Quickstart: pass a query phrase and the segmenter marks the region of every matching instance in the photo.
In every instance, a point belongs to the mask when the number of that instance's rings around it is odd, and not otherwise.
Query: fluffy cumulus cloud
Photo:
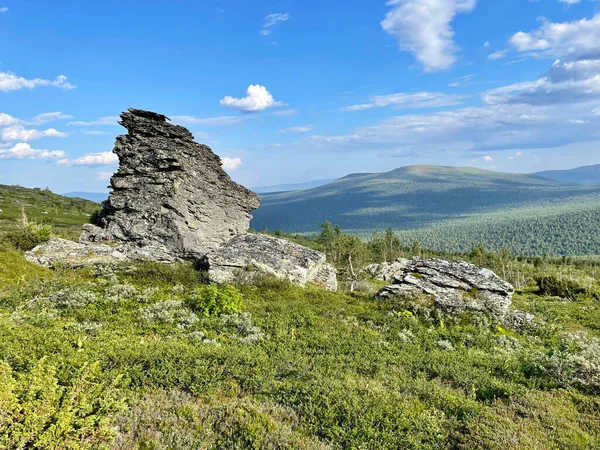
[[[458,13],[468,13],[474,10],[477,0],[391,0],[387,3],[393,8],[381,23],[384,30],[397,38],[400,48],[413,54],[427,72],[434,72],[448,69],[453,66],[457,59],[458,48],[453,39],[454,33],[450,23]]]
[[[221,160],[222,165],[223,169],[227,170],[228,171],[234,171],[239,168],[242,164],[242,162],[240,158],[236,158],[222,157]]]
[[[283,106],[283,103],[275,101],[272,95],[264,86],[258,85],[250,85],[247,90],[247,96],[242,98],[236,98],[228,96],[220,100],[221,105],[228,108],[238,110],[244,112],[259,112],[271,107]]]
[[[346,111],[359,111],[379,107],[383,107],[392,106],[403,109],[426,108],[434,108],[455,105],[459,104],[466,97],[462,96],[447,94],[436,92],[418,92],[416,93],[400,93],[370,97],[371,98],[369,103],[353,105],[342,109]]]
[[[77,87],[69,83],[64,75],[60,75],[54,80],[43,79],[41,78],[29,79],[21,77],[9,72],[0,72],[0,91],[5,92],[26,89],[32,89],[39,86],[51,86],[67,90],[76,88]]]
[[[26,142],[37,139],[47,137],[59,137],[63,138],[69,135],[65,132],[61,132],[53,128],[50,128],[45,130],[27,129],[21,125],[16,125],[3,128],[0,131],[1,140],[6,141],[22,141]]]
[[[277,25],[290,19],[289,13],[276,13],[274,14],[270,14],[266,16],[265,15],[263,29],[260,31],[261,35],[266,36],[272,34],[272,28]]]
[[[5,113],[0,113],[0,141],[12,143],[3,147],[11,146],[15,142],[19,141],[23,143],[42,138],[52,137],[57,138],[64,138],[68,136],[67,133],[51,128],[41,130],[34,128],[26,128],[25,125],[43,124],[48,122],[63,119],[73,118],[59,112],[53,112],[49,113],[42,113],[29,120],[25,120],[17,118]],[[17,149],[22,150],[28,148],[21,145]]]
[[[12,159],[21,160],[26,159],[49,160],[64,158],[66,156],[65,152],[58,150],[49,151],[51,150],[34,149],[28,143],[18,143],[12,147],[4,149],[0,149],[0,159]]]
[[[90,166],[107,165],[118,164],[118,156],[111,152],[101,152],[99,153],[91,153],[80,157],[73,160],[67,159],[63,159],[58,162],[60,165],[75,166]]]
[[[543,22],[539,28],[530,32],[519,32],[512,36],[509,42],[518,52],[527,53],[539,57],[553,57],[567,59],[600,59],[600,13],[589,19],[585,18],[577,21],[561,23]]]

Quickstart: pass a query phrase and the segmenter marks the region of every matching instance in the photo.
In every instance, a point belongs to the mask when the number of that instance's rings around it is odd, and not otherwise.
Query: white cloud
[[[592,110],[592,113],[597,116],[600,116],[600,108],[594,108],[596,109]]]
[[[0,72],[0,91],[5,92],[24,89],[32,89],[39,86],[51,86],[67,90],[76,88],[77,87],[69,83],[64,75],[60,75],[54,80],[50,80],[38,78],[32,79],[28,79],[21,77],[9,72]]]
[[[0,13],[5,13],[9,11],[9,8],[7,7],[0,7]]]
[[[0,149],[0,159],[15,159],[19,160],[26,159],[36,159],[40,160],[49,159],[55,159],[64,158],[66,155],[64,151],[56,150],[53,151],[37,149],[32,148],[28,143],[19,143],[12,147],[7,149]]]
[[[483,46],[485,48],[489,48],[491,44],[490,41],[486,41]]]
[[[73,119],[73,116],[65,114],[61,112],[51,112],[47,113],[37,114],[34,118],[26,122],[27,124],[38,125],[58,120],[68,120]]]
[[[571,5],[576,4],[580,2],[580,0],[557,0],[560,2],[565,3],[570,6]]]
[[[67,125],[72,126],[84,126],[107,125],[118,125],[120,118],[117,116],[106,116],[99,119],[91,121],[76,121],[67,123]]]
[[[222,157],[221,160],[223,169],[227,170],[228,171],[234,171],[242,165],[242,162],[240,158],[236,158]]]
[[[44,130],[31,129],[27,129],[20,125],[14,125],[2,129],[0,133],[2,141],[29,141],[46,137],[68,137],[67,133],[56,131],[58,130],[52,128]]]
[[[228,108],[238,110],[244,112],[255,112],[262,111],[268,108],[273,107],[282,106],[282,102],[276,102],[273,97],[264,86],[258,85],[250,85],[247,90],[247,96],[243,98],[236,98],[229,96],[227,96],[220,101],[221,105]]]
[[[574,124],[586,124],[590,122],[587,120],[575,119],[571,119],[567,121],[569,122],[567,123]]]
[[[487,155],[487,156],[482,157],[482,160],[486,162],[490,162],[494,160],[493,159],[491,156]]]
[[[84,131],[85,134],[90,135],[102,135],[111,134],[109,133],[104,131],[92,130],[87,130],[89,131]]]
[[[200,118],[192,116],[184,115],[179,116],[172,116],[171,119],[175,122],[184,125],[212,126],[225,126],[237,124],[249,118],[248,116],[224,116],[208,118]]]
[[[4,127],[17,124],[20,123],[20,120],[16,118],[4,113],[0,113],[0,127]]]
[[[275,13],[277,14],[272,14],[265,16],[263,28],[260,33],[261,35],[266,36],[270,35],[272,32],[272,27],[285,21],[289,20],[289,13]]]
[[[364,104],[358,104],[342,108],[345,111],[359,111],[379,107],[394,106],[398,108],[408,109],[419,108],[435,108],[460,104],[464,96],[440,93],[438,92],[419,92],[415,93],[400,93],[385,95],[371,97],[371,102]]]
[[[97,179],[103,181],[109,181],[113,175],[113,172],[98,172],[97,175]]]
[[[299,126],[291,127],[284,129],[280,130],[280,132],[285,133],[304,133],[312,131],[315,127],[312,125],[305,125],[303,126]]]
[[[463,76],[455,78],[448,86],[451,87],[457,87],[471,84],[472,81],[475,76],[474,74],[470,74],[470,75]]]
[[[600,59],[600,13],[589,19],[584,19],[577,21],[561,23],[552,23],[545,20],[538,29],[531,32],[519,32],[512,36],[509,42],[520,52],[540,57],[553,57],[569,59]]]
[[[487,59],[490,60],[497,60],[505,58],[507,56],[508,52],[507,50],[499,50],[488,55]]]
[[[458,46],[453,42],[454,32],[450,25],[456,14],[472,12],[478,0],[390,0],[387,4],[393,7],[381,24],[384,30],[396,37],[400,48],[411,53],[423,64],[425,71],[432,72],[449,69],[457,60]]]
[[[64,159],[57,162],[61,165],[72,166],[90,166],[118,164],[118,159],[117,155],[111,152],[101,152],[99,153],[91,153],[75,159],[74,160]]]

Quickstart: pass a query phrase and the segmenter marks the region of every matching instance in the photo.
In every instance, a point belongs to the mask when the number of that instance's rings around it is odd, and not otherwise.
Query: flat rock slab
[[[376,280],[385,281],[391,281],[396,276],[403,273],[404,270],[411,260],[399,258],[392,262],[386,262],[378,264],[371,264],[363,268],[361,272],[366,274]]]
[[[202,263],[208,271],[209,278],[212,282],[221,283],[239,281],[241,275],[245,272],[254,272],[272,275],[280,279],[286,279],[300,286],[304,286],[308,283],[313,283],[332,291],[337,291],[337,281],[335,269],[327,263],[325,255],[319,252],[285,240],[261,234],[243,234],[237,236],[228,242],[220,246],[217,250],[206,255]]]
[[[59,238],[52,238],[48,242],[44,243],[25,253],[25,258],[29,261],[50,268],[62,267],[75,268],[88,266],[110,264],[130,260],[127,256],[113,247],[103,244],[83,244]]]
[[[426,294],[434,297],[436,307],[444,311],[452,313],[471,311],[484,312],[503,317],[507,312],[512,301],[513,287],[490,270],[462,261],[456,261],[436,258],[432,259],[415,258],[393,277],[392,284],[379,291],[378,297],[383,298],[399,295],[412,296]]]

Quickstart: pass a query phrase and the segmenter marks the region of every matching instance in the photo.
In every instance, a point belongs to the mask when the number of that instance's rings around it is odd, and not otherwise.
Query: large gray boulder
[[[217,283],[223,283],[243,280],[246,277],[251,277],[255,274],[268,274],[280,279],[286,279],[300,286],[304,286],[308,283],[314,283],[328,290],[337,291],[336,271],[331,265],[327,264],[325,255],[321,253],[286,240],[260,234],[242,234],[234,238],[203,258],[202,264],[207,271],[211,281]]]
[[[507,312],[512,301],[513,287],[490,270],[462,261],[457,261],[442,259],[425,259],[415,258],[409,262],[403,270],[394,276],[391,284],[380,291],[378,297],[385,298],[397,295],[416,296],[425,294],[433,297],[436,307],[446,312],[455,313],[469,311],[484,312],[503,317]]]
[[[112,193],[102,206],[97,227],[91,226],[85,227],[80,238],[81,243],[111,241],[133,244],[139,248],[152,247],[165,249],[172,257],[184,259],[197,259],[238,234],[246,232],[251,218],[251,211],[259,207],[259,198],[255,193],[232,181],[221,166],[221,160],[208,146],[196,143],[192,134],[186,128],[168,123],[168,118],[161,114],[135,109],[130,109],[121,115],[121,123],[129,133],[117,137],[113,151],[119,158],[119,168],[111,179]]]
[[[74,268],[97,265],[109,264],[130,260],[127,256],[118,250],[108,245],[102,244],[83,244],[59,238],[53,238],[46,242],[25,253],[25,258],[29,261],[50,268],[64,267],[69,268]]]

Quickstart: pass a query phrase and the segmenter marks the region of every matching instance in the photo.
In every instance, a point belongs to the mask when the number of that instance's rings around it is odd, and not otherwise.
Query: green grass
[[[281,230],[285,232],[310,234],[318,231],[321,224],[327,220],[339,225],[347,232],[361,236],[368,236],[374,231],[392,227],[408,245],[417,240],[427,248],[448,252],[468,252],[481,241],[489,248],[498,250],[507,245],[516,255],[600,255],[600,186],[576,186],[528,175],[493,172],[478,169],[430,166],[409,166],[381,174],[361,174],[351,175],[324,186],[304,191],[267,194],[261,195],[261,206],[254,214],[252,225],[255,229]]]
[[[517,306],[535,313],[548,324],[523,334],[507,330],[483,316],[452,317],[429,313],[407,301],[378,301],[370,294],[331,293],[317,288],[300,289],[284,282],[266,281],[257,286],[239,286],[243,311],[251,315],[251,327],[200,314],[196,322],[164,305],[180,300],[179,309],[204,284],[188,265],[166,266],[148,263],[124,270],[96,272],[90,270],[51,272],[42,269],[23,280],[19,272],[28,265],[17,252],[1,252],[4,290],[0,297],[0,356],[19,377],[29,375],[41,357],[56,370],[57,383],[68,385],[84,365],[97,364],[101,370],[95,382],[106,384],[120,376],[128,388],[117,398],[127,398],[128,411],[106,410],[119,432],[105,438],[106,445],[115,448],[290,448],[299,449],[330,448],[486,448],[518,449],[555,448],[592,449],[600,445],[600,384],[587,386],[542,368],[539,363],[560,348],[563,330],[597,332],[597,301],[583,297],[574,302],[539,298],[530,290],[516,296]],[[588,269],[573,269],[570,274],[585,280]],[[254,340],[243,339],[258,331],[263,334]]]

